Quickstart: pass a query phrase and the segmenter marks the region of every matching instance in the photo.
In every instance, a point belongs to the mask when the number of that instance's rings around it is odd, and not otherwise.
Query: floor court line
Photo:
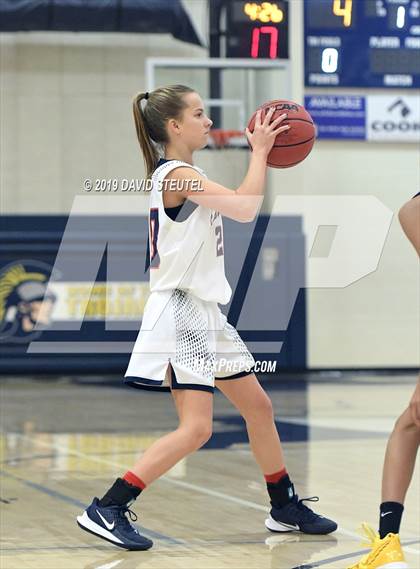
[[[349,554],[345,554],[338,556],[333,557],[315,562],[305,565],[292,568],[293,569],[315,569],[320,566],[327,565],[334,562],[349,559],[353,557],[364,555],[371,550],[365,549]],[[409,541],[410,544],[419,543],[420,539],[415,541]],[[409,549],[405,548],[406,552]]]
[[[34,547],[11,547],[1,548],[1,552],[22,552],[20,553],[35,551],[52,551],[57,550],[61,551],[83,549],[99,549],[107,551],[114,549],[111,544],[109,546],[101,545],[92,546],[90,545],[85,545],[63,546],[56,546]]]
[[[48,453],[50,454],[45,454],[21,456],[15,458],[11,458],[0,461],[0,464],[8,464],[16,462],[21,462],[34,460],[41,459],[45,459],[54,458],[54,454]],[[121,455],[133,455],[138,454],[137,451],[131,450],[125,450],[123,451],[113,451],[97,452],[97,456]]]
[[[189,489],[212,496],[260,511],[267,512],[268,508],[256,503],[238,498],[197,485],[173,479],[165,475],[158,479],[168,483]],[[45,441],[35,441],[39,445],[58,450],[64,454],[72,454],[76,456],[96,462],[119,468],[130,468],[131,465],[122,464],[102,458],[92,456],[82,452],[74,450],[70,450],[57,443],[53,444]],[[341,534],[353,538],[362,539],[358,533],[339,527],[335,533]],[[30,437],[19,433],[15,433],[20,437],[32,442],[35,440]],[[410,550],[406,550],[420,556],[420,551],[415,549]],[[407,536],[407,539],[416,539],[416,536]]]
[[[78,507],[85,510],[88,505],[72,497],[57,491],[51,489],[46,486],[33,482],[19,476],[17,476],[5,470],[0,470],[0,475],[11,478],[31,488],[48,495],[53,498]],[[178,540],[148,529],[141,526],[144,533],[147,537],[158,539],[177,545],[184,545],[185,541]]]

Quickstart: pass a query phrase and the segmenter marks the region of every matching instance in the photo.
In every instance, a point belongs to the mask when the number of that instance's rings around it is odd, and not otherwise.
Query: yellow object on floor
[[[362,544],[371,547],[371,551],[360,560],[357,564],[352,565],[347,569],[407,569],[408,565],[405,561],[398,534],[390,533],[381,540],[378,534],[367,524],[362,524],[362,531],[368,542]]]

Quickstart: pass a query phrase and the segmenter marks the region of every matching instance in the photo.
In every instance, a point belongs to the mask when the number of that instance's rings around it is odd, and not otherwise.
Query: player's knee
[[[205,444],[206,444],[211,437],[212,435],[212,426],[210,425],[204,424],[200,424],[197,428],[194,438],[195,442],[195,446],[196,448],[200,448]]]
[[[403,414],[401,414],[395,422],[393,428],[393,432],[402,431],[410,424],[409,419],[409,415],[406,410]]]
[[[412,200],[407,201],[400,209],[398,213],[398,218],[401,225],[404,229],[412,223],[418,221],[417,217],[419,209],[419,204]]]
[[[255,421],[260,422],[263,420],[272,420],[274,416],[272,403],[271,400],[265,392],[262,392],[253,402],[252,407],[248,414],[245,418],[248,421]]]
[[[400,417],[396,420],[394,427],[394,432],[398,432],[408,434],[420,433],[420,427],[416,425],[412,415],[410,407],[408,407]]]
[[[403,225],[407,213],[408,203],[407,201],[399,210],[398,213],[398,218],[401,225]]]
[[[192,450],[196,450],[200,448],[211,438],[212,434],[212,425],[205,421],[199,421],[191,425],[188,430],[188,440]]]
[[[407,428],[410,432],[414,434],[420,439],[420,426],[417,421],[417,423],[416,423],[413,417],[415,413],[415,411],[413,408],[417,405],[415,402],[411,402],[409,407],[410,415],[410,420],[409,424]]]

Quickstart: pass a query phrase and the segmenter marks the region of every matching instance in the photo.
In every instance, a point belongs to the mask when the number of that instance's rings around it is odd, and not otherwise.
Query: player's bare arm
[[[186,198],[202,206],[218,211],[225,216],[239,222],[249,222],[254,220],[261,206],[265,183],[267,164],[267,157],[274,143],[276,136],[280,133],[288,130],[290,126],[281,124],[288,117],[285,113],[270,123],[274,109],[270,109],[262,122],[260,110],[257,114],[255,127],[252,133],[246,128],[246,135],[253,150],[246,175],[243,181],[237,189],[231,189],[201,176],[196,170],[186,167],[177,168],[170,173],[168,177],[179,180],[197,180],[201,191],[193,191],[186,183],[184,189],[179,190],[176,205],[180,205]],[[172,196],[166,199],[174,201],[174,197]],[[169,207],[165,200],[165,205]]]

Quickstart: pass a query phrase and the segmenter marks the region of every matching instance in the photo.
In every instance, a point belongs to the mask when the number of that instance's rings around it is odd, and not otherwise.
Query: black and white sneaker
[[[317,514],[302,503],[305,501],[316,502],[320,499],[316,497],[307,498],[299,500],[296,493],[288,504],[280,508],[273,506],[268,517],[265,521],[266,528],[273,532],[282,532],[299,531],[308,534],[328,534],[336,530],[338,526],[334,521]]]
[[[123,506],[116,506],[100,507],[98,498],[94,498],[90,506],[84,511],[82,515],[77,517],[77,524],[84,530],[110,542],[119,547],[130,550],[146,550],[152,547],[153,543],[151,540],[139,534],[138,530],[128,521],[126,514],[128,513],[131,521],[137,521],[137,515],[125,505]]]

